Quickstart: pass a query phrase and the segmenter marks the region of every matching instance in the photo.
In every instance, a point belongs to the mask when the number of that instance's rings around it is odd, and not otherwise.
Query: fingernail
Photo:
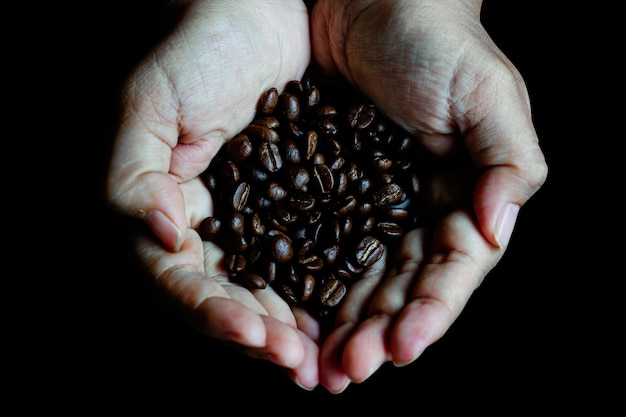
[[[348,379],[347,378],[343,385],[331,391],[329,390],[332,394],[340,394],[342,393],[348,388],[352,381],[351,381]]]
[[[520,208],[518,205],[509,202],[501,211],[497,219],[495,236],[500,248],[507,246],[511,237],[514,227]]]
[[[315,387],[308,387],[302,384],[297,377],[295,377],[292,379],[295,384],[300,388],[307,391],[313,391]]]
[[[159,210],[152,210],[146,217],[146,222],[155,235],[171,250],[176,252],[180,251],[182,244],[182,234],[180,230],[164,213]]]

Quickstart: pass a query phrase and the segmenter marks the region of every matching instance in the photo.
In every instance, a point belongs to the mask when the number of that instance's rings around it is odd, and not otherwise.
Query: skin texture
[[[443,336],[487,274],[497,264],[506,249],[519,210],[545,181],[547,169],[532,122],[529,100],[522,77],[491,40],[480,24],[480,2],[465,0],[318,0],[309,16],[301,0],[186,1],[187,12],[170,37],[154,50],[130,76],[123,94],[122,117],[114,147],[107,190],[109,201],[121,212],[145,221],[153,233],[136,235],[137,255],[154,278],[155,298],[161,306],[197,330],[257,358],[269,360],[284,368],[293,381],[307,390],[320,384],[333,393],[340,393],[352,382],[362,382],[388,360],[399,366],[414,362],[427,347]],[[221,266],[222,251],[211,243],[202,242],[196,231],[201,220],[213,213],[211,196],[198,177],[222,145],[251,122],[259,95],[270,87],[282,88],[289,80],[301,78],[312,56],[327,73],[338,74],[359,87],[376,105],[417,138],[443,162],[433,181],[430,199],[446,215],[432,228],[414,230],[406,235],[398,252],[386,254],[350,291],[340,310],[333,330],[322,340],[318,323],[302,309],[292,309],[271,289],[250,291],[230,282]]]

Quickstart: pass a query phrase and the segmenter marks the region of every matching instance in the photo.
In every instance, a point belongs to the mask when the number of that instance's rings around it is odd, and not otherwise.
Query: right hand
[[[190,326],[213,338],[236,346],[250,356],[267,359],[287,369],[295,383],[310,389],[318,384],[318,352],[315,322],[308,323],[309,335],[299,330],[294,313],[281,297],[271,290],[253,292],[230,282],[221,265],[222,251],[213,244],[201,240],[196,230],[201,220],[213,214],[213,208],[210,193],[199,177],[223,144],[248,125],[254,115],[259,96],[270,87],[285,86],[288,81],[302,78],[310,59],[308,13],[302,0],[282,0],[271,2],[252,0],[185,1],[185,14],[178,26],[130,75],[124,88],[122,111],[108,175],[107,198],[114,208],[147,224],[151,232],[138,235],[136,245],[138,256],[153,278],[158,303]]]

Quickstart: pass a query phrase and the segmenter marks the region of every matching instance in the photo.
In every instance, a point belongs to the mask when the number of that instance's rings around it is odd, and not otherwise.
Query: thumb
[[[478,119],[465,135],[466,145],[481,173],[474,189],[473,204],[480,228],[485,238],[492,244],[500,248],[506,247],[512,234],[519,210],[544,183],[547,176],[547,167],[544,156],[539,146],[537,135],[533,125],[528,97],[520,78],[515,78],[514,82],[504,86],[499,83],[490,89],[491,96],[495,95],[495,99],[482,101],[488,103],[481,113],[475,115]]]
[[[144,128],[145,124],[128,119],[123,122],[116,138],[107,180],[107,199],[117,211],[145,222],[160,241],[171,251],[179,251],[185,238],[185,231],[187,230],[185,206],[183,193],[176,178],[168,173],[171,156],[171,147],[154,132]],[[178,133],[172,133],[174,138]]]
[[[170,250],[179,251],[185,238],[186,220],[184,197],[179,184],[182,180],[170,174],[173,149],[177,146],[179,134],[179,108],[166,82],[160,78],[153,79],[156,71],[149,72],[149,68],[130,79],[124,88],[120,122],[113,146],[107,178],[106,191],[107,200],[117,211],[145,222],[159,239]],[[154,88],[145,88],[149,84]]]

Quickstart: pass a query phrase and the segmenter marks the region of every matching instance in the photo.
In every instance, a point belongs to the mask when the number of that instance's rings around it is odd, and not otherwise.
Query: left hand
[[[519,210],[542,185],[547,175],[547,167],[533,126],[527,90],[518,71],[491,40],[480,22],[480,1],[472,0],[317,0],[312,12],[312,45],[314,58],[326,72],[339,74],[361,90],[385,113],[414,136],[435,155],[454,167],[457,160],[470,161],[472,183],[464,187],[455,181],[436,181],[431,185],[433,204],[445,204],[446,213],[432,230],[421,228],[407,234],[398,253],[387,255],[370,275],[353,286],[338,312],[336,326],[320,349],[320,383],[333,393],[342,392],[351,381],[362,382],[388,360],[399,366],[411,363],[429,346],[442,337],[459,315],[474,291],[504,254]]]

